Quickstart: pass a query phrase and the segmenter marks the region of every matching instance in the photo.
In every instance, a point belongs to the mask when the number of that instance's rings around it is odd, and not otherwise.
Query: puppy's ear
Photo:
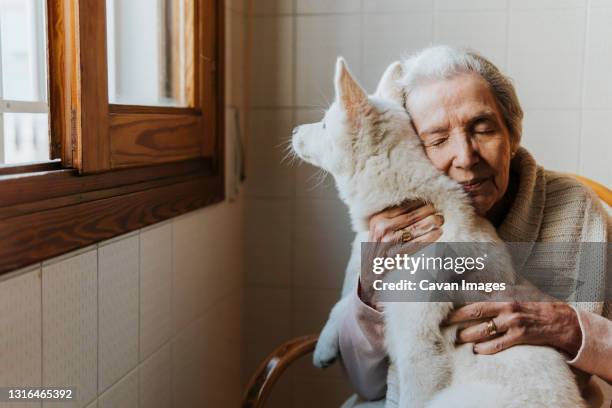
[[[403,65],[398,60],[389,66],[385,71],[376,89],[375,96],[380,98],[393,100],[403,105],[404,101],[403,90],[398,81],[404,76],[404,72]]]
[[[335,84],[336,96],[339,102],[346,111],[349,121],[353,125],[359,125],[359,116],[362,115],[368,105],[368,98],[366,93],[363,89],[353,78],[344,59],[341,57],[337,59],[335,78]]]

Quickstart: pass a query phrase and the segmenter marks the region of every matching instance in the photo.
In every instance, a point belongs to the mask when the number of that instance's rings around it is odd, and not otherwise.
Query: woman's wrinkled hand
[[[460,324],[464,326],[457,334],[457,343],[474,343],[474,352],[478,354],[493,354],[504,350],[515,345],[541,345],[550,346],[567,353],[573,358],[580,348],[582,341],[582,335],[578,317],[574,309],[564,302],[477,302],[458,308],[450,313],[444,324]],[[490,333],[494,327],[495,333]]]
[[[402,242],[402,235],[404,238],[404,242],[432,242],[436,240],[440,237],[441,233],[440,229],[444,222],[443,215],[436,210],[431,204],[427,204],[421,201],[411,201],[398,206],[386,209],[373,215],[369,221],[369,242],[384,242],[397,243]]]
[[[369,221],[368,253],[362,253],[363,258],[370,261],[375,257],[392,256],[391,250],[395,256],[397,247],[391,244],[404,244],[399,249],[401,253],[411,254],[423,248],[428,243],[434,242],[441,237],[444,218],[431,204],[427,204],[421,201],[411,201],[398,206],[386,209],[373,215]],[[359,295],[363,302],[380,311],[378,300],[372,284],[375,279],[381,279],[382,275],[361,272],[359,288]]]

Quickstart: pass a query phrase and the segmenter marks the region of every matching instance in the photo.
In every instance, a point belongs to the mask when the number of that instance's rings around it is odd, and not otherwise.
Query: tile
[[[97,304],[98,300],[97,283],[97,251],[91,250],[76,256],[42,267],[43,355],[43,386],[74,386],[78,390],[76,400],[70,404],[47,403],[42,405],[50,407],[80,407],[95,399],[97,392],[97,351],[98,335]]]
[[[3,273],[0,277],[0,286],[4,282],[12,279],[26,274],[35,270],[40,270],[42,265],[41,261],[36,263],[31,264],[22,268]]]
[[[172,406],[172,362],[171,345],[168,343],[161,348],[152,355],[139,366],[139,401],[140,407],[147,408],[164,408]]]
[[[511,8],[524,9],[534,9],[577,8],[582,8],[586,7],[587,0],[509,0],[509,4]]]
[[[41,263],[43,268],[63,261],[91,251],[97,249],[98,245],[96,244],[82,248],[60,255],[56,257],[45,260]]]
[[[226,8],[227,8],[237,12],[246,12],[247,8],[247,1],[251,1],[249,0],[228,0],[225,2]]]
[[[200,295],[201,310],[206,312],[230,292],[242,286],[243,264],[243,256],[236,256],[237,252],[242,254],[244,238],[244,233],[241,207],[234,205],[215,205],[198,210],[199,224],[205,226],[205,233],[201,242],[202,255],[205,261],[200,275],[204,282]]]
[[[612,152],[612,123],[609,121],[612,116],[612,110],[584,110],[582,118],[581,145],[580,146],[580,163],[579,174],[595,180],[609,187],[612,186],[612,169],[608,156],[602,152]]]
[[[99,270],[98,275],[99,322],[98,365],[98,393],[101,393],[135,367],[138,362],[139,334],[139,235],[134,235],[119,241],[115,241],[98,249]]]
[[[581,101],[581,83],[583,59],[583,46],[585,31],[585,21],[584,10],[514,10],[511,15],[509,33],[508,73],[514,80],[523,108],[539,108],[543,109],[564,108],[579,108]]]
[[[201,295],[204,291],[205,283],[203,273],[203,269],[205,262],[202,245],[206,231],[201,219],[198,215],[198,210],[176,219],[173,224],[173,291],[174,329],[175,333],[189,324],[203,311],[203,305]]]
[[[600,9],[590,11],[586,45],[584,83],[584,96],[583,107],[593,109],[612,109],[612,82],[610,79],[609,68],[612,64],[612,47],[610,47],[610,38],[612,38],[612,7],[608,8]]]
[[[289,109],[259,109],[250,111],[250,130],[246,162],[247,169],[246,192],[248,196],[267,197],[288,197],[292,194],[293,172],[293,167],[285,157],[293,126],[293,112]]]
[[[298,159],[298,163],[295,167],[295,193],[296,197],[327,198],[333,199],[338,196],[333,177],[321,169],[311,165]],[[323,118],[323,114],[320,110],[298,109],[296,112],[296,125],[319,122]]]
[[[291,311],[290,289],[282,289],[249,287],[245,289],[245,295],[243,311],[243,341],[242,345],[243,361],[242,367],[244,383],[251,376],[262,361],[277,347],[291,338]]]
[[[609,0],[590,0],[589,7],[592,8],[611,7],[610,2]]]
[[[336,0],[332,1],[326,0],[296,0],[296,8],[298,14],[309,13],[359,13],[361,10],[361,6],[359,1],[351,0]]]
[[[202,406],[211,407],[240,407],[242,391],[240,374],[241,366],[240,351],[241,343],[241,290],[237,290],[217,303],[214,308],[208,311],[204,320],[204,328],[203,365],[204,371],[203,388],[204,400]]]
[[[204,390],[202,386],[204,383],[204,350],[207,344],[206,334],[204,330],[204,319],[201,317],[194,321],[177,335],[172,342],[173,384],[173,399],[175,407],[190,407],[203,406]]]
[[[446,11],[437,13],[435,18],[434,37],[434,43],[446,44],[474,49],[502,69],[506,68],[507,30],[507,11],[476,11],[467,13],[461,12]]]
[[[506,9],[508,0],[435,0],[435,7],[439,10],[456,10],[461,11],[484,10],[502,10]]]
[[[433,40],[433,13],[395,13],[382,15],[372,14],[365,15],[363,31],[364,41],[363,51],[364,71],[361,79],[363,84],[369,93],[373,93],[385,69],[393,62],[401,59],[431,44]]]
[[[140,231],[141,230],[136,230],[124,234],[118,235],[106,240],[102,241],[100,241],[97,245],[98,248],[100,248],[116,242],[123,241],[129,238],[131,238],[139,235]]]
[[[318,106],[328,106],[334,97],[333,84],[335,65],[338,56],[344,56],[352,72],[359,79],[361,75],[360,65],[361,53],[361,16],[299,16],[297,20],[296,65],[296,102],[298,106],[312,108]]]
[[[576,110],[528,110],[525,114],[521,144],[531,152],[538,163],[547,169],[575,173],[578,169],[580,130],[580,112]]]
[[[290,16],[267,16],[263,17],[253,17],[251,21],[252,26],[251,69],[250,83],[251,107],[272,107],[291,106],[293,102],[293,79],[294,65],[293,54],[294,50],[293,35],[293,24],[294,18]]]
[[[42,316],[41,307],[41,270],[40,266],[33,270],[0,282],[0,383],[3,387],[12,386],[40,386],[42,377],[42,343],[41,320]],[[20,407],[41,407],[40,402],[14,404]],[[0,403],[1,408],[10,405],[7,403]]]
[[[183,328],[198,317],[228,291],[242,285],[242,259],[235,254],[242,249],[242,210],[239,204],[225,202],[205,207],[175,220],[173,234],[173,257],[174,269],[173,298],[175,321],[175,332]]]
[[[434,0],[413,0],[409,1],[403,0],[364,0],[363,3],[364,13],[385,13],[408,12],[428,11],[432,11],[433,9]],[[399,29],[401,27],[395,27]]]
[[[96,398],[96,400],[91,403],[91,404],[86,407],[88,408],[97,408],[98,406],[98,401]]]
[[[334,407],[341,406],[354,392],[347,381],[338,380],[323,378],[316,379],[299,377],[294,377],[293,392],[293,407],[298,408],[303,408],[316,406],[321,407],[325,406]]]
[[[295,288],[293,294],[293,307],[292,311],[293,331],[292,335],[296,337],[299,336],[317,333],[321,331],[328,318],[331,309],[340,298],[340,290],[336,289],[313,289]]]
[[[293,283],[294,287],[328,289],[337,289],[341,288],[344,277],[345,268],[350,255],[351,244],[354,238],[354,234],[351,229],[347,208],[339,200],[301,199],[296,202],[294,265],[294,278]]]
[[[142,232],[140,238],[140,354],[141,362],[168,340],[173,335],[172,294],[172,223],[166,223],[158,227]]]
[[[511,15],[511,25],[510,29],[511,39],[511,46],[517,46],[523,48],[537,48],[542,46],[551,47],[557,52],[566,49],[570,51],[574,51],[582,47],[584,38],[584,22],[585,12],[581,10],[514,10]]]
[[[176,217],[175,218],[171,218],[163,221],[154,223],[140,229],[140,235],[141,235],[146,232],[160,228],[161,228],[166,225],[171,225],[173,221]]]
[[[289,287],[291,278],[292,224],[293,218],[291,212],[291,201],[283,199],[254,199],[249,200],[246,206],[244,247],[246,284],[250,286],[281,287]]]
[[[135,369],[121,379],[110,388],[100,395],[98,401],[98,408],[138,408],[138,397],[139,393],[138,388],[138,369]]]
[[[254,15],[266,15],[285,14],[289,14],[293,13],[294,9],[294,2],[285,0],[248,0],[251,4],[251,10]]]

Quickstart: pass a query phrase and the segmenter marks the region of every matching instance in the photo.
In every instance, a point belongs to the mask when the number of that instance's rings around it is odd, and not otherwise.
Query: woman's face
[[[407,110],[411,115],[415,129],[422,141],[427,155],[435,167],[463,185],[464,190],[468,193],[478,214],[484,216],[504,195],[508,187],[511,152],[510,134],[504,122],[496,101],[485,80],[475,72],[456,75],[448,79],[432,81],[419,85],[410,92],[407,99]]]

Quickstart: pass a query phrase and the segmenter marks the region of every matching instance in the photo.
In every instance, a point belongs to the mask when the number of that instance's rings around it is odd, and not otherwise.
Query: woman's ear
[[[365,110],[368,105],[368,96],[362,87],[356,82],[352,76],[344,59],[341,57],[337,59],[335,78],[335,87],[337,100],[346,112],[350,123],[355,124],[359,124],[359,117]]]

